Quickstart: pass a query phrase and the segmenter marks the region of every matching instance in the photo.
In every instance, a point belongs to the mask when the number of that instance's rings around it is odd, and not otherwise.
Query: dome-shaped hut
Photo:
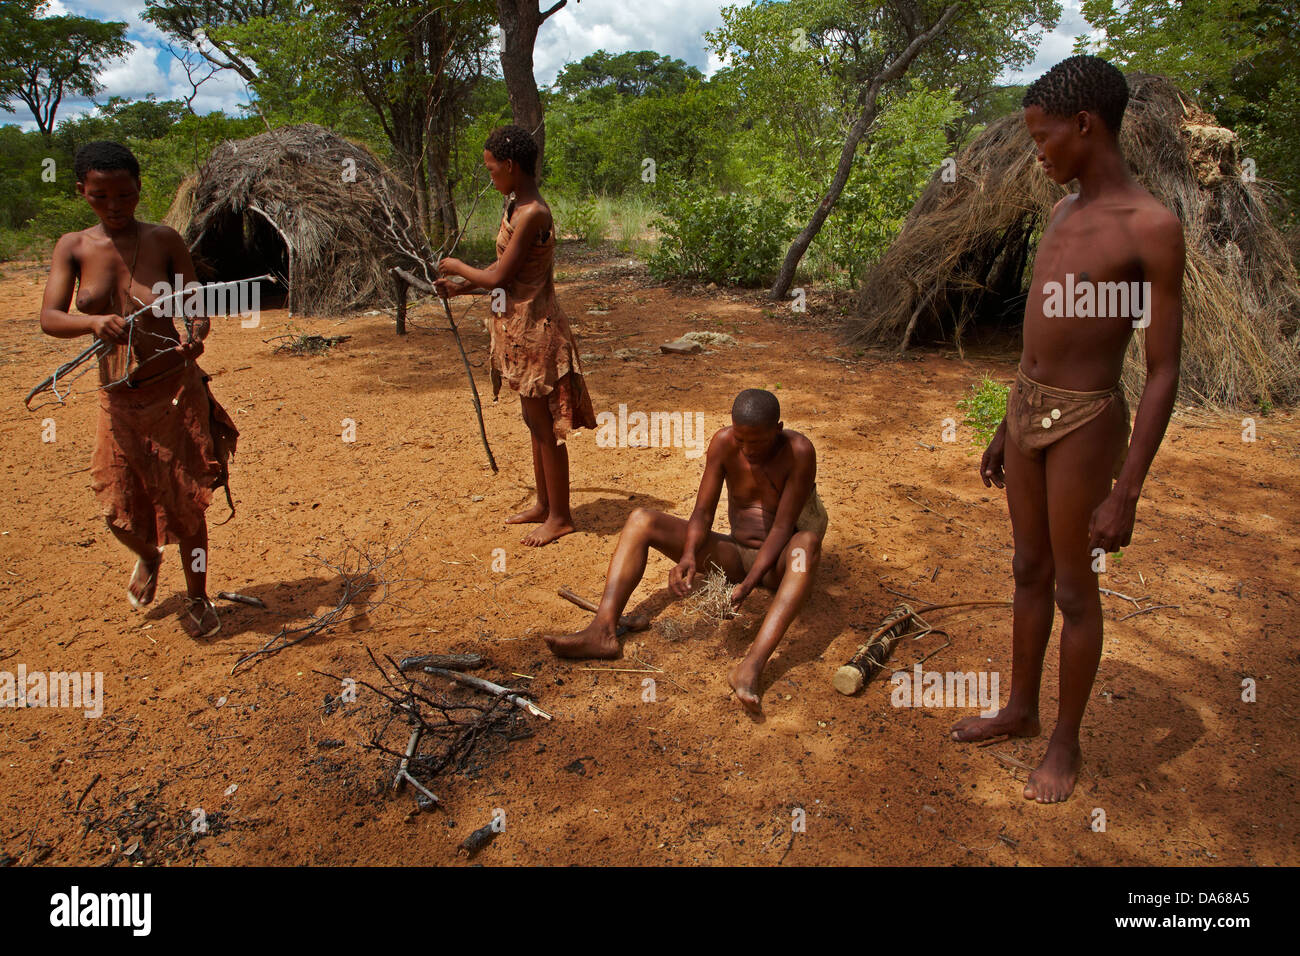
[[[392,290],[391,266],[419,270],[420,256],[431,262],[430,251],[408,211],[415,207],[409,188],[387,171],[369,151],[313,123],[278,128],[244,140],[223,142],[214,149],[192,183],[181,184],[191,194],[173,206],[173,212],[188,222],[181,230],[194,255],[200,277],[207,281],[227,281],[270,273],[288,281],[288,308],[295,314],[322,314],[348,311],[390,299]]]

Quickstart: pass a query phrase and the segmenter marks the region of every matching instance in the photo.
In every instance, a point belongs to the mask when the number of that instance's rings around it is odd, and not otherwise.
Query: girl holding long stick
[[[507,523],[535,523],[540,525],[520,540],[528,546],[543,546],[574,530],[569,500],[569,459],[564,439],[571,430],[596,427],[595,415],[579,362],[577,343],[555,294],[553,266],[556,241],[551,211],[538,190],[536,176],[537,145],[527,130],[514,125],[496,128],[487,139],[483,157],[494,187],[509,198],[496,238],[496,261],[482,270],[450,257],[441,260],[436,288],[447,297],[478,287],[491,291],[491,374],[495,401],[503,381],[520,394],[523,416],[531,435],[536,495],[535,505],[506,519]],[[450,281],[454,275],[465,282]]]

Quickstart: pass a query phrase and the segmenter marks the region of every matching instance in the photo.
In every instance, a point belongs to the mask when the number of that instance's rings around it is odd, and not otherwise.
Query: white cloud
[[[1040,76],[1057,63],[1073,55],[1076,36],[1085,35],[1095,37],[1096,33],[1083,17],[1079,0],[1062,0],[1062,15],[1056,27],[1050,32],[1044,33],[1032,61],[1020,70],[1005,71],[999,82],[1015,84],[1027,84]]]
[[[614,53],[650,49],[681,60],[704,71],[711,63],[703,33],[721,26],[721,10],[730,0],[657,0],[653,3],[622,0],[571,0],[568,4],[543,24],[538,35],[534,56],[534,72],[539,85],[550,85],[563,64],[576,61],[600,49]]]
[[[128,34],[131,38],[160,43],[165,42],[165,34],[152,24],[142,19],[141,15],[145,9],[144,0],[57,0],[70,13],[103,21],[127,22]]]
[[[97,98],[102,101],[113,95],[143,100],[150,93],[158,94],[166,85],[166,77],[158,65],[159,50],[134,39],[130,43],[132,49],[125,59],[118,61],[99,74],[98,79],[104,88]]]

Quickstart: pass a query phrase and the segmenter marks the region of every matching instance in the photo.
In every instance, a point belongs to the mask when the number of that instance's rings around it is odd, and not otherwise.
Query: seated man
[[[555,655],[574,658],[615,657],[621,652],[615,629],[620,615],[644,573],[650,546],[678,562],[669,575],[669,589],[679,597],[690,593],[698,570],[716,566],[736,585],[731,594],[732,607],[738,607],[758,584],[777,593],[747,654],[730,672],[729,681],[744,707],[755,714],[761,709],[758,685],[762,670],[810,593],[828,517],[815,488],[816,458],[812,443],[802,434],[783,428],[777,397],[761,389],[746,389],[737,396],[732,409],[732,425],[719,430],[711,439],[696,504],[689,520],[644,508],[635,509],[627,520],[612,557],[602,598],[592,624],[581,631],[563,636],[543,635]],[[728,488],[729,536],[711,530],[724,480]]]

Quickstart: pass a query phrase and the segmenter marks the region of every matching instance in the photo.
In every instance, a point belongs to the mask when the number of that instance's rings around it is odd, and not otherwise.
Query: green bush
[[[602,215],[595,198],[577,204],[568,211],[567,222],[564,226],[566,232],[579,238],[589,247],[595,248],[604,240],[607,223]]]
[[[988,445],[1006,414],[1009,387],[995,382],[986,375],[978,385],[971,385],[971,397],[957,401],[957,407],[965,413],[965,423],[973,428],[975,433],[972,443],[982,448]]]
[[[786,224],[789,204],[769,199],[752,199],[736,194],[714,195],[691,190],[681,190],[668,194],[662,201],[662,214],[651,223],[662,232],[660,242],[649,258],[649,269],[656,278],[693,278],[711,280],[721,284],[760,285],[773,277],[789,242],[791,230]]]

